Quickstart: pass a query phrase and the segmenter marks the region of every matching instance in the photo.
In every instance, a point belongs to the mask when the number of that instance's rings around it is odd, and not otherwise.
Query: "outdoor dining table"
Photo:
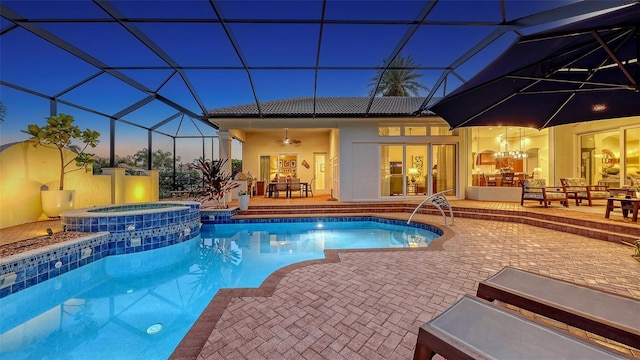
[[[611,197],[607,198],[607,203],[605,216],[608,220],[610,213],[614,208],[614,202],[619,200],[624,219],[628,217],[629,211],[631,211],[632,218],[632,222],[637,222],[638,218],[638,213],[640,206],[640,199],[636,198],[630,198],[620,196],[616,197]]]
[[[269,182],[267,185],[267,189],[268,197],[272,197],[272,195],[276,190],[277,182]],[[305,197],[308,197],[309,189],[309,183],[307,182],[300,182],[301,187],[305,193]],[[291,192],[290,186],[290,182],[286,182],[287,186],[285,193],[286,193],[286,197],[290,198],[292,197]]]

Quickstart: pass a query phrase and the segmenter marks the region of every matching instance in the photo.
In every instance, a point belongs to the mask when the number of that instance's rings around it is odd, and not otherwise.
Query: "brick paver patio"
[[[464,294],[475,294],[478,282],[492,275],[504,266],[509,265],[633,297],[640,298],[640,263],[631,257],[631,248],[618,244],[521,224],[459,218],[451,228],[456,234],[445,243],[443,251],[408,251],[344,252],[339,254],[340,262],[296,268],[281,279],[272,296],[242,297],[232,299],[208,339],[198,358],[208,359],[412,359],[419,326],[447,308]],[[440,225],[442,219],[436,216],[420,215],[418,219]],[[616,348],[639,358],[640,352],[621,346]],[[601,338],[588,334],[592,341],[607,342]],[[409,214],[396,214],[388,216],[406,219]],[[584,332],[571,328],[574,333],[587,337]]]

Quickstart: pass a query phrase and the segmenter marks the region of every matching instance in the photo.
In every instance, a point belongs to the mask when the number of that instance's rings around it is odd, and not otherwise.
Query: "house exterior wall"
[[[398,119],[384,119],[383,121],[351,122],[340,125],[340,186],[339,201],[377,201],[388,198],[381,198],[380,191],[380,145],[445,144],[458,144],[458,154],[457,169],[459,189],[464,189],[466,185],[467,164],[466,147],[463,142],[466,138],[464,135],[465,131],[455,130],[453,136],[398,136],[380,137],[378,131],[378,125],[390,123],[401,124],[400,126],[422,124],[426,127],[430,120],[420,118],[416,120]]]

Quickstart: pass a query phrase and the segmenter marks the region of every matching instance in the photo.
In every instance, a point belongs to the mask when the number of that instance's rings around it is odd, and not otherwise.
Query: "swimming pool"
[[[325,248],[390,248],[423,247],[439,235],[429,231],[424,226],[408,227],[389,220],[348,221],[311,221],[286,223],[253,223],[204,225],[198,237],[178,244],[149,251],[123,255],[112,255],[4,298],[0,299],[0,359],[54,358],[167,359],[219,289],[226,288],[258,287],[272,272],[287,265],[302,261],[323,258]]]

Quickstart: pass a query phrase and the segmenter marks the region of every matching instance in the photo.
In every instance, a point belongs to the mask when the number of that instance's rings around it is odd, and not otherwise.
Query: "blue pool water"
[[[363,248],[384,248],[425,246],[438,235],[423,229],[369,221],[357,222],[316,222],[263,224],[206,225],[202,227],[200,236],[182,243],[159,249],[134,254],[110,256],[4,298],[0,299],[0,359],[167,359],[219,289],[226,288],[258,287],[273,271],[290,264],[307,260],[323,258],[325,249]]]

